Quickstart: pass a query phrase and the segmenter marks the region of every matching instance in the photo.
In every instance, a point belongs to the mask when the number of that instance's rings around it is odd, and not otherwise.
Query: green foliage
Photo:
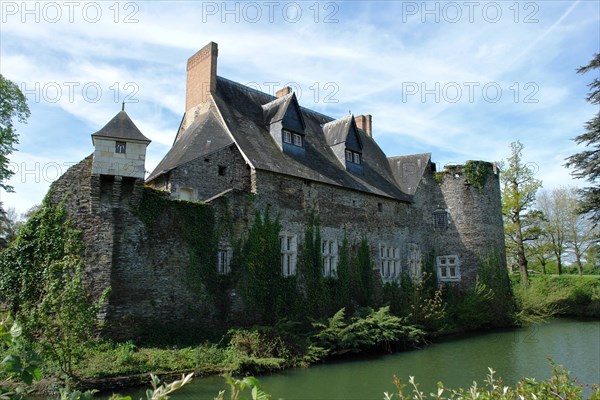
[[[588,214],[591,220],[597,225],[600,221],[600,163],[597,161],[600,154],[600,110],[591,120],[586,123],[586,132],[577,136],[574,140],[577,144],[584,144],[586,149],[567,158],[566,166],[574,169],[572,175],[579,179],[584,179],[592,185],[579,190],[580,199],[579,210],[580,214]],[[596,105],[600,104],[600,80],[597,75],[589,85],[590,91],[586,99],[591,104]],[[596,53],[588,65],[578,69],[577,73],[586,73],[591,71],[600,69],[600,53]]]
[[[0,354],[6,354],[0,363],[0,399],[5,400],[19,400],[25,398],[31,391],[28,387],[35,381],[39,381],[41,377],[40,367],[43,362],[35,352],[26,349],[22,341],[22,326],[5,315],[0,321]]]
[[[320,226],[318,217],[312,212],[309,217],[309,219],[305,233],[303,245],[300,249],[300,255],[297,266],[298,276],[298,283],[303,310],[304,317],[313,318],[318,318],[323,315],[329,302],[329,298],[325,290],[325,286],[323,274],[323,265],[321,243]]]
[[[18,136],[12,121],[16,118],[20,123],[25,123],[27,119],[30,115],[30,111],[26,103],[26,98],[15,83],[7,79],[0,73],[0,188],[10,192],[14,189],[4,182],[15,173],[9,168],[9,155],[15,150],[14,146],[18,143]]]
[[[164,192],[145,187],[140,205],[137,211],[139,217],[145,224],[159,232],[161,231],[160,223],[162,218],[168,218],[174,221],[174,225],[190,248],[190,259],[188,271],[188,285],[199,293],[205,288],[213,297],[222,302],[223,285],[216,270],[217,260],[218,237],[216,233],[217,229],[213,209],[205,204],[170,199]],[[169,236],[174,233],[168,232]]]
[[[95,302],[89,297],[83,283],[84,263],[82,256],[82,245],[78,233],[65,217],[63,204],[52,205],[47,196],[42,206],[23,227],[18,237],[4,253],[0,261],[0,301],[8,304],[24,327],[29,344],[37,350],[42,357],[53,364],[68,377],[74,377],[73,365],[82,354],[86,343],[94,336],[96,329],[96,316],[108,293],[106,292]]]
[[[281,269],[280,226],[278,218],[271,220],[268,209],[263,218],[257,211],[254,223],[243,246],[240,263],[241,269],[239,276],[240,291],[246,308],[247,319],[255,323],[262,323],[271,324],[283,317],[294,307],[293,301],[297,296],[295,288],[295,277],[284,278]]]
[[[22,320],[30,341],[46,361],[56,364],[62,374],[70,378],[75,377],[74,366],[82,357],[86,347],[94,338],[97,327],[97,315],[106,299],[107,293],[94,303],[89,297],[82,282],[84,271],[83,261],[76,256],[71,256],[66,259],[50,264],[44,282],[44,296],[38,304],[31,304],[26,312],[22,312],[18,315]]]
[[[265,392],[257,379],[253,377],[248,377],[241,379],[235,379],[229,376],[225,376],[226,382],[230,388],[230,400],[250,400],[241,394],[248,388],[250,392],[252,400],[270,400],[271,396]],[[214,400],[224,400],[225,391],[221,391]]]
[[[463,168],[463,173],[469,184],[470,184],[479,190],[480,193],[482,193],[486,183],[491,171],[491,165],[489,162],[479,161],[467,161]]]
[[[527,321],[532,317],[558,315],[596,318],[600,318],[600,277],[596,276],[554,275],[539,275],[531,277],[530,285],[526,288],[521,287],[518,277],[514,277],[513,284],[520,311],[519,316],[522,320]]]
[[[414,376],[410,376],[408,381],[411,388],[410,394],[404,394],[407,385],[402,383],[398,377],[394,375],[394,384],[397,390],[397,397],[401,400],[423,400],[427,399],[446,400],[471,399],[492,400],[550,399],[565,400],[578,400],[583,399],[582,386],[578,384],[576,379],[571,378],[570,373],[562,365],[556,365],[550,360],[553,370],[553,374],[549,379],[538,382],[534,379],[528,378],[523,378],[513,387],[504,385],[502,379],[494,377],[495,371],[488,367],[489,373],[483,385],[479,385],[475,381],[470,388],[463,388],[455,389],[445,387],[443,383],[438,383],[438,392],[427,395],[419,389],[419,384],[415,382]],[[588,400],[600,400],[600,389],[595,384]],[[384,400],[393,400],[394,394],[384,392]]]
[[[325,323],[315,322],[312,326],[318,330],[313,336],[314,345],[324,350],[331,355],[337,355],[349,352],[359,352],[375,348],[379,348],[391,353],[393,345],[405,348],[414,347],[421,343],[425,332],[418,328],[407,323],[407,318],[394,317],[390,312],[389,307],[385,306],[376,311],[369,309],[364,316],[357,316],[347,321],[345,317],[345,309],[340,310]]]
[[[352,258],[350,263],[351,279],[351,292],[357,307],[366,307],[375,305],[375,285],[373,269],[374,266],[367,238],[365,236],[359,244],[356,252]]]
[[[525,163],[522,156],[523,145],[518,141],[511,143],[511,156],[508,158],[507,165],[502,166],[501,176],[502,188],[502,202],[505,230],[507,238],[507,242],[514,239],[515,258],[521,272],[524,284],[528,284],[528,279],[527,260],[525,252],[522,221],[523,217],[527,211],[534,203],[537,190],[541,187],[542,181],[535,179],[535,171],[532,165]]]

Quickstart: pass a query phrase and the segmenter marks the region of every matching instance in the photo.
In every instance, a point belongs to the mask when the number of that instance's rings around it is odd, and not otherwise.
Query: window
[[[422,278],[422,268],[421,253],[417,244],[411,243],[413,244],[408,244],[407,248],[408,250],[407,265],[410,275],[414,282],[421,282]]]
[[[287,130],[283,130],[283,142],[286,143],[292,143],[292,134],[291,132]]]
[[[322,240],[322,252],[323,272],[323,276],[328,277],[333,277],[337,276],[338,251],[338,247],[336,241],[330,240]]]
[[[180,188],[179,191],[179,199],[182,200],[188,201],[192,201],[192,197],[193,193],[192,189],[188,188]]]
[[[302,136],[298,134],[295,133],[291,136],[293,136],[293,144],[300,147],[304,147],[303,146]]]
[[[126,152],[126,142],[118,141],[116,141],[115,150],[115,152],[121,154],[125,154]]]
[[[448,226],[448,213],[444,210],[436,210],[433,215],[434,219],[434,224],[435,228],[446,229]]]
[[[400,256],[398,247],[380,245],[380,252],[379,256],[380,262],[380,272],[384,282],[387,282],[395,280],[400,276]]]
[[[217,272],[220,274],[227,274],[231,272],[232,248],[230,245],[224,244],[220,244],[218,251],[218,257]]]
[[[289,131],[289,130],[284,129],[283,132],[283,142],[285,143],[292,144],[295,146],[299,147],[303,147],[303,137],[301,134]]]
[[[383,210],[383,204],[379,202],[377,205],[378,207],[378,212],[382,212]]]
[[[446,256],[438,256],[437,259],[437,263],[438,281],[458,281],[461,279],[459,265],[459,261],[458,256],[454,255],[448,255]]]
[[[345,157],[346,161],[351,163],[360,165],[361,163],[361,154],[358,152],[347,149],[345,151]]]
[[[284,277],[295,275],[296,273],[297,244],[296,235],[284,235],[280,236],[281,259],[282,273]]]

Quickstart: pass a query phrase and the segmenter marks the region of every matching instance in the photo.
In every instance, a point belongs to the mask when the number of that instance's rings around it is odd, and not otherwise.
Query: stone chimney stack
[[[287,86],[281,89],[276,92],[276,97],[279,98],[284,96],[287,95],[292,92],[292,91],[291,87]]]
[[[355,116],[355,121],[358,128],[363,130],[369,137],[372,137],[372,116],[370,115],[357,115],[359,116]]]
[[[186,108],[186,112],[188,121],[193,120],[188,118],[192,116],[196,107],[206,102],[209,97],[209,93],[216,93],[217,73],[217,65],[218,47],[217,43],[210,42],[195,54],[188,59],[187,64]]]

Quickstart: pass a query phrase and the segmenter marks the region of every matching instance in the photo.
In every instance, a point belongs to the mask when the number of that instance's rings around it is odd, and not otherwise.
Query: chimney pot
[[[191,110],[201,104],[205,103],[209,98],[210,94],[216,92],[216,86],[218,47],[217,43],[210,42],[187,60],[187,66],[186,104],[186,114],[193,115]]]
[[[287,86],[283,88],[278,90],[276,93],[276,97],[279,98],[289,94],[292,92],[292,88],[289,86]]]
[[[369,114],[365,115],[359,115],[355,117],[355,121],[358,128],[363,130],[369,137],[372,137],[372,116]]]

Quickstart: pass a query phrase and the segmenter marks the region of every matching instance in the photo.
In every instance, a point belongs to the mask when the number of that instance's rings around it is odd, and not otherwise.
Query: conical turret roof
[[[101,129],[92,135],[92,139],[96,137],[101,137],[135,141],[148,143],[152,142],[143,135],[124,110],[122,110]]]

